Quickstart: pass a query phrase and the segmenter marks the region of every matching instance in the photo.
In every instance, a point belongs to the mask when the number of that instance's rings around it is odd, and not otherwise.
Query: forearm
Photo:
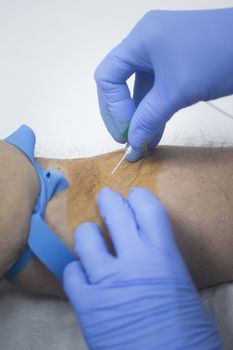
[[[73,230],[83,221],[93,221],[101,224],[98,214],[95,201],[97,194],[102,187],[109,186],[126,195],[130,187],[135,186],[147,187],[159,196],[168,209],[174,228],[177,241],[195,282],[199,288],[205,287],[232,279],[232,267],[231,248],[233,241],[231,232],[232,228],[231,208],[233,203],[232,178],[232,167],[233,149],[203,149],[179,147],[162,147],[153,152],[149,153],[145,159],[132,165],[126,162],[113,177],[110,172],[121,156],[119,152],[92,158],[73,160],[58,160],[40,159],[39,161],[43,167],[48,167],[56,169],[64,174],[68,179],[70,183],[69,189],[55,196],[47,206],[46,215],[46,220],[52,229],[72,248]],[[17,283],[37,291],[55,294],[61,294],[61,287],[44,267],[34,258],[25,270],[15,279]]]
[[[0,140],[0,226],[0,276],[8,269],[17,258],[21,247],[26,244],[30,217],[33,208],[38,195],[39,187],[37,177],[28,159],[16,148]]]
[[[233,222],[232,217],[233,191],[232,184],[233,177],[232,167],[233,149],[212,149],[177,147],[162,147],[150,153],[142,160],[134,164],[125,163],[113,177],[110,173],[121,156],[118,152],[84,160],[76,161],[68,161],[66,168],[71,185],[67,193],[67,224],[71,238],[76,227],[83,221],[93,221],[102,225],[98,214],[95,200],[98,192],[103,187],[108,186],[126,195],[131,187],[138,186],[148,188],[158,195],[167,208],[171,218],[177,242],[196,284],[200,288],[206,287],[229,280],[233,277],[232,271],[233,263],[231,256],[231,248],[233,243],[232,226]],[[47,212],[50,223],[55,229],[56,217],[52,218],[52,204],[51,202]]]

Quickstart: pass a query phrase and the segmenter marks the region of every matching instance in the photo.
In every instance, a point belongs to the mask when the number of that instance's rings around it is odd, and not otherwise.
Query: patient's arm
[[[26,157],[16,148],[0,140],[0,277],[12,264],[17,258],[20,250],[27,240],[28,229],[31,213],[38,195],[39,189],[37,176],[32,166]]]
[[[146,158],[134,164],[124,163],[115,174],[111,176],[111,171],[122,155],[120,151],[96,157],[84,159],[62,160],[39,159],[40,164],[44,167],[54,168],[63,173],[70,181],[69,189],[56,195],[47,206],[46,215],[46,220],[56,233],[71,247],[73,231],[82,221],[94,221],[101,224],[96,207],[96,195],[102,187],[107,186],[117,190],[126,195],[130,187],[135,186],[147,187],[157,194],[166,206],[168,210],[173,224],[177,242],[198,288],[203,288],[233,279],[233,261],[232,256],[233,236],[232,231],[233,217],[232,213],[233,205],[233,188],[232,184],[233,176],[232,171],[233,149],[211,149],[179,147],[160,147],[155,151],[148,153]],[[16,283],[39,292],[61,294],[61,287],[55,279],[34,257],[27,267],[14,281]]]

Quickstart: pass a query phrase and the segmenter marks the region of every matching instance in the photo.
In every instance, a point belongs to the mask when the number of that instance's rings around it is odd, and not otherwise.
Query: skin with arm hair
[[[0,140],[0,276],[6,271],[17,258],[21,247],[25,245],[27,239],[27,235],[31,213],[36,201],[39,191],[38,180],[33,168],[27,158],[16,148]]]
[[[232,280],[233,263],[231,248],[233,243],[232,230],[233,221],[232,216],[233,195],[232,182],[233,178],[232,167],[233,149],[174,147],[159,147],[156,151],[148,152],[144,159],[134,164],[124,162],[114,175],[110,175],[112,170],[122,156],[122,152],[116,152],[91,158],[67,160],[37,159],[41,166],[57,170],[65,175],[70,183],[69,188],[53,197],[46,208],[46,220],[50,227],[66,242],[69,247],[73,247],[73,232],[80,223],[87,221],[95,222],[103,226],[97,210],[96,197],[101,188],[108,186],[126,196],[130,188],[137,186],[148,188],[157,195],[166,207],[170,216],[178,246],[186,262],[194,282],[199,289],[205,288],[220,283]],[[28,265],[12,282],[33,291],[56,295],[63,295],[62,288],[49,271],[34,257]],[[19,196],[16,190],[11,196],[15,200]],[[8,210],[8,221],[13,219],[11,211]],[[111,246],[106,230],[104,230],[107,242]],[[3,216],[0,221],[7,220]],[[16,150],[14,157],[18,157]],[[35,190],[39,184],[35,183]],[[7,168],[3,169],[7,173]],[[32,176],[28,172],[28,177]]]

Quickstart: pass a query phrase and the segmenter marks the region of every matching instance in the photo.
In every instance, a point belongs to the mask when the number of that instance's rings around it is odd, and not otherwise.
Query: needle
[[[130,145],[126,150],[125,154],[124,155],[116,166],[113,170],[111,174],[115,174],[114,173],[121,164],[128,154],[130,154],[132,150],[132,148]]]

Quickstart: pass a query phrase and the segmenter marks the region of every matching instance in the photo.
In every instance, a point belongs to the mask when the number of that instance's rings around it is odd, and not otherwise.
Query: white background
[[[99,113],[93,72],[104,55],[124,37],[141,17],[148,11],[152,9],[191,9],[225,7],[233,6],[233,1],[229,0],[213,1],[174,1],[144,1],[128,0],[120,1],[100,0],[96,1],[52,0],[0,0],[0,139],[25,122],[35,130],[38,142],[37,154],[44,156],[65,157],[75,157],[91,155],[105,152],[122,147],[111,139],[105,128]],[[229,144],[233,138],[233,121],[221,116],[204,103],[200,103],[177,113],[168,126],[162,142],[169,144]],[[233,101],[231,97],[216,102],[233,114]]]

